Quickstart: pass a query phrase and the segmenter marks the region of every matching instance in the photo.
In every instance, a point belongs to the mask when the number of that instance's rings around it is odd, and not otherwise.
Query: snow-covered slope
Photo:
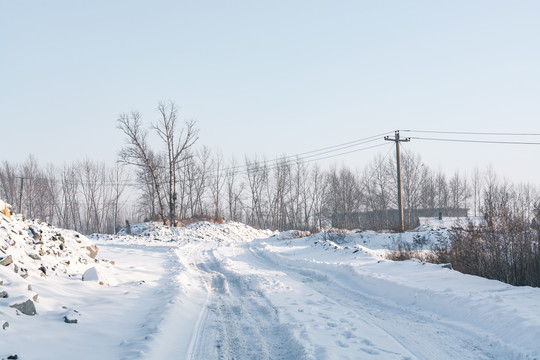
[[[331,311],[336,318],[341,317],[340,312],[372,317],[373,313],[379,313],[373,320],[377,327],[397,339],[404,347],[402,355],[408,350],[410,358],[461,358],[534,359],[540,357],[540,344],[537,340],[540,333],[540,289],[527,287],[516,287],[496,281],[462,274],[439,265],[425,263],[415,260],[396,262],[384,259],[385,248],[397,241],[411,242],[419,238],[427,239],[428,243],[446,236],[446,231],[431,230],[390,235],[368,232],[348,234],[337,243],[320,234],[309,237],[280,241],[278,237],[256,241],[250,245],[252,250],[272,263],[275,268],[288,273],[294,272],[311,279],[307,283],[317,283],[319,294],[335,295],[327,298],[337,307]],[[352,347],[351,343],[338,334],[334,341]],[[351,352],[345,351],[339,356],[354,358]],[[367,315],[354,307],[371,309]],[[387,354],[384,358],[395,358]],[[344,304],[353,305],[349,309]]]

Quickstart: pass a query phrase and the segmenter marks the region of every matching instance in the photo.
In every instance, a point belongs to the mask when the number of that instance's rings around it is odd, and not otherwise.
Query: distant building
[[[337,214],[332,214],[332,227],[339,228],[370,230],[380,230],[384,229],[393,230],[399,228],[399,211],[396,209],[381,210],[362,212],[355,212],[347,215]],[[420,225],[419,220],[420,217],[467,217],[469,209],[461,208],[456,209],[452,208],[433,208],[429,209],[404,209],[404,218],[405,228],[409,229],[414,228]]]

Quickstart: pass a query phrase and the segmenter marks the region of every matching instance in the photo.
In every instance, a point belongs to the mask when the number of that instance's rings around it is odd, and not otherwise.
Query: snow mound
[[[259,230],[247,225],[241,223],[229,221],[222,224],[216,224],[203,221],[190,224],[183,227],[172,227],[150,222],[131,225],[131,233],[129,236],[124,228],[115,235],[109,235],[93,234],[88,237],[95,241],[109,243],[133,244],[147,246],[169,246],[173,243],[200,242],[210,241],[227,242],[229,243],[250,241],[257,238],[266,238],[276,233],[269,230]]]

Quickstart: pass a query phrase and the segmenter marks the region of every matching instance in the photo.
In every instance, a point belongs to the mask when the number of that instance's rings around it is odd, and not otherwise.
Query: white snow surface
[[[535,359],[540,358],[540,289],[511,286],[500,282],[467,275],[436,265],[417,261],[393,262],[384,258],[388,246],[397,241],[436,241],[447,236],[446,230],[424,227],[419,231],[400,234],[368,232],[351,232],[347,234],[319,234],[303,237],[301,232],[271,232],[232,222],[221,224],[197,223],[181,228],[171,228],[148,223],[132,225],[132,235],[93,235],[87,238],[77,233],[16,218],[8,219],[0,214],[0,245],[10,244],[3,252],[12,254],[21,267],[27,267],[29,276],[24,279],[14,271],[14,264],[0,267],[0,292],[7,291],[9,298],[0,298],[0,360],[16,354],[19,359]],[[44,246],[55,245],[56,256],[33,259],[27,253],[39,250],[28,230],[31,226],[43,231]],[[8,305],[32,298],[37,293],[36,316],[22,315]],[[86,246],[92,242],[100,248],[96,260],[89,258]],[[82,274],[92,267],[100,281],[82,281]],[[58,240],[47,240],[58,233],[63,236],[66,251],[58,249]],[[38,269],[42,264],[49,270],[43,277]],[[65,323],[65,318],[78,323]],[[69,259],[71,265],[61,265]]]

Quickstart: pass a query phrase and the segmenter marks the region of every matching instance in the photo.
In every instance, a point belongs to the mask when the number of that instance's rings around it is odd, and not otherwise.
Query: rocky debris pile
[[[60,277],[82,279],[82,274],[89,269],[100,265],[97,259],[98,249],[88,238],[74,231],[61,229],[41,221],[24,219],[22,215],[14,215],[10,216],[0,213],[0,314],[12,311],[31,316],[39,313],[39,308],[35,309],[38,301],[38,294],[32,291],[32,284],[38,280],[45,281],[52,277]],[[7,326],[0,324],[5,330]]]
[[[0,215],[0,266],[0,270],[4,271],[8,268],[25,279],[31,276],[47,276],[53,274],[70,276],[74,274],[83,272],[92,264],[99,261],[96,258],[99,249],[86,237],[74,231],[59,229],[49,224],[36,220],[23,220],[19,214],[11,219]]]

